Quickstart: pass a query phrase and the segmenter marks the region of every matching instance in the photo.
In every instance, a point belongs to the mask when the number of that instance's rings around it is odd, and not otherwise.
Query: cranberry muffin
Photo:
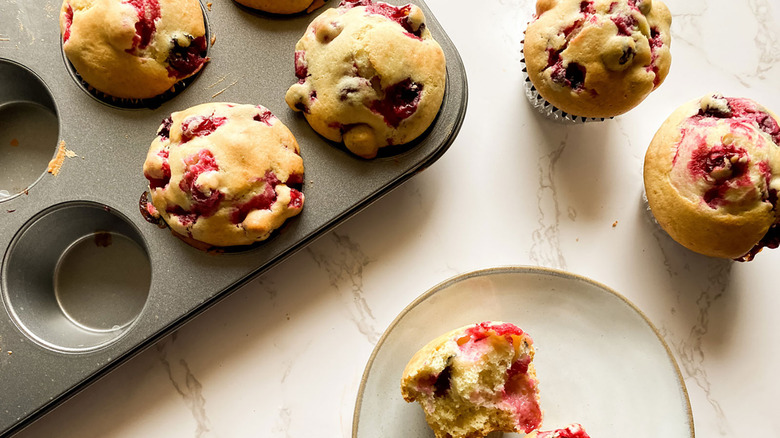
[[[583,427],[579,424],[574,423],[564,428],[550,431],[539,431],[535,438],[591,438],[586,432]]]
[[[530,433],[541,425],[542,415],[533,358],[535,353],[532,339],[514,324],[488,321],[459,328],[444,334],[431,341],[416,353],[407,364],[403,373],[401,384],[402,395],[407,402],[419,401],[425,413],[426,420],[438,438],[480,438],[494,431]]]
[[[529,82],[543,99],[564,112],[577,116],[591,118],[609,118],[625,113],[640,103],[663,82],[671,65],[670,42],[671,13],[660,0],[537,0],[536,14],[526,28],[523,51],[525,66]]]
[[[780,120],[775,114],[750,99],[708,95],[683,105],[671,114],[655,134],[646,153],[644,165],[644,184],[649,208],[660,226],[675,240],[691,250],[708,256],[744,260],[749,260],[764,247],[776,248],[780,242],[778,191],[780,187]]]
[[[161,217],[174,232],[185,237],[217,247],[248,245],[267,238],[289,218],[300,213],[303,206],[304,196],[300,189],[303,182],[304,168],[297,141],[284,124],[264,107],[226,103],[206,103],[175,113],[163,121],[149,150],[143,167],[144,175],[148,179],[151,202],[145,206],[149,214]]]
[[[374,158],[381,147],[408,143],[422,134],[434,120],[442,103],[446,77],[444,53],[427,28],[422,10],[415,5],[395,6],[369,0],[343,0],[338,8],[328,9],[313,21],[295,47],[295,73],[299,80],[286,92],[286,101],[291,109],[302,112],[313,129],[327,139],[344,144],[352,153],[365,158]]]
[[[309,13],[324,5],[327,0],[234,0],[238,3],[253,9],[275,14],[293,14],[300,13],[305,11]]]
[[[60,25],[64,53],[83,80],[96,90],[110,96],[126,99],[148,99],[162,94],[171,89],[174,84],[197,73],[208,60],[206,56],[207,46],[203,13],[198,0],[64,0],[60,15]]]

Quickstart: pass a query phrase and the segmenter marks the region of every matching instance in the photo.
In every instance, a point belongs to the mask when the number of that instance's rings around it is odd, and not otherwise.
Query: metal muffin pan
[[[414,143],[373,160],[361,159],[314,133],[303,117],[287,108],[283,95],[294,81],[293,47],[315,15],[275,16],[250,11],[230,2],[203,3],[214,45],[209,48],[210,62],[186,88],[155,108],[120,108],[99,100],[75,80],[61,51],[57,0],[0,0],[0,294],[4,310],[0,314],[0,435],[10,435],[130,357],[144,349],[210,305],[339,224],[438,159],[455,139],[465,116],[467,97],[466,71],[454,46],[423,1],[412,1],[424,10],[429,28],[447,57],[447,85],[443,105],[431,128]],[[305,209],[268,240],[247,249],[217,254],[193,248],[166,231],[145,221],[137,205],[148,184],[142,173],[142,163],[160,122],[172,112],[214,100],[265,105],[291,129],[300,144],[305,167]],[[46,172],[61,140],[68,152],[58,175]],[[389,0],[398,6],[408,1]],[[324,7],[337,6],[333,0]]]

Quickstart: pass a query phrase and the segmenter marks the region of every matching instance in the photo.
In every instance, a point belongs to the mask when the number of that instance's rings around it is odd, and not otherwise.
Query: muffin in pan
[[[672,113],[655,134],[646,153],[644,165],[644,185],[649,208],[660,226],[675,240],[691,250],[709,256],[750,261],[763,247],[776,248],[780,242],[780,211],[778,207],[778,191],[780,187],[780,119],[769,110],[749,99],[724,97],[713,93],[686,103]]]
[[[581,118],[609,118],[625,113],[639,104],[664,81],[669,71],[671,62],[670,45],[671,14],[665,4],[658,0],[537,0],[536,14],[527,27],[523,44],[527,94],[536,108],[543,110],[551,105],[557,109],[557,117],[562,113]]]
[[[300,213],[304,202],[304,196],[300,189],[303,182],[304,167],[297,141],[287,127],[266,108],[259,106],[224,103],[206,103],[174,113],[163,121],[149,150],[143,167],[144,175],[148,179],[151,202],[146,205],[147,214],[161,217],[176,234],[210,245],[221,247],[253,244],[266,239],[289,218]]]
[[[295,48],[295,73],[299,80],[286,92],[286,101],[291,109],[302,112],[313,129],[327,139],[343,143],[352,153],[365,158],[374,158],[382,146],[407,144],[424,133],[436,117],[443,99],[446,77],[444,52],[426,27],[423,11],[415,5],[395,6],[369,0],[343,0],[338,7],[329,9],[313,20]]]
[[[197,0],[64,0],[59,19],[64,53],[80,77],[87,85],[108,96],[123,99],[150,99],[169,91],[176,83],[192,76],[202,69],[208,59],[206,55],[207,49],[206,32],[202,8]]]
[[[418,401],[425,412],[426,420],[437,438],[480,438],[494,431],[529,433],[540,426],[542,418],[538,389],[533,359],[535,353],[532,339],[518,327],[510,323],[494,321],[488,321],[452,330],[431,341],[416,353],[407,364],[402,375],[401,390],[404,399],[408,402]]]
[[[327,0],[233,0],[242,5],[257,10],[274,14],[294,14],[304,12],[310,13],[325,4]]]

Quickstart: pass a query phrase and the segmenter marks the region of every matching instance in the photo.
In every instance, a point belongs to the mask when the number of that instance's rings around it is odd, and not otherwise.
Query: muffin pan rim
[[[57,103],[69,98],[82,103],[75,106],[70,102],[62,108],[60,137],[78,156],[67,159],[59,176],[47,175],[27,194],[0,205],[6,224],[0,226],[0,249],[5,255],[11,236],[40,211],[64,202],[75,201],[93,202],[110,206],[129,220],[147,244],[152,266],[152,283],[144,312],[133,325],[139,327],[152,322],[159,312],[160,318],[177,315],[153,331],[132,330],[110,346],[96,351],[67,355],[44,349],[24,339],[10,321],[0,318],[0,365],[4,366],[21,361],[41,361],[45,369],[67,357],[71,368],[81,372],[75,381],[39,387],[41,370],[30,370],[14,388],[1,388],[11,400],[45,400],[23,410],[0,411],[0,435],[17,431],[123,362],[138,353],[268,269],[289,257],[345,220],[368,206],[440,158],[453,142],[465,118],[467,99],[466,72],[456,48],[423,1],[412,1],[424,10],[431,30],[447,55],[447,88],[442,107],[431,127],[414,146],[395,155],[369,160],[354,157],[310,131],[301,117],[279,107],[275,109],[265,100],[243,99],[266,106],[289,127],[302,144],[306,169],[304,190],[309,208],[287,222],[285,233],[248,251],[234,254],[208,255],[185,244],[163,230],[145,222],[138,212],[137,203],[145,183],[140,168],[143,160],[124,163],[133,167],[132,187],[115,193],[96,187],[78,186],[79,176],[86,174],[111,151],[114,145],[90,139],[104,149],[90,151],[76,140],[76,133],[83,131],[72,123],[75,115],[82,115],[98,107],[120,127],[143,132],[156,130],[160,117],[143,127],[139,122],[191,106],[187,104],[210,77],[214,79],[215,61],[225,57],[215,50],[211,62],[183,92],[157,109],[134,111],[108,107],[88,96],[64,71],[60,53],[55,53],[59,65],[42,67],[40,60],[26,60],[23,54],[0,44],[0,57],[19,63],[36,73],[48,84]],[[205,298],[186,297],[190,300],[201,300],[192,308],[183,312],[162,308],[175,294],[160,284],[161,273],[177,267],[169,258],[174,258],[191,269],[227,270],[225,285]],[[371,186],[346,204],[348,208],[315,212],[312,193],[322,186],[322,180],[308,163],[306,151],[316,159],[320,154],[337,161],[331,163],[337,171],[349,170],[355,178],[383,182]],[[228,4],[220,12],[240,17],[254,25],[261,22],[277,27],[287,21],[308,23],[316,14],[287,18],[255,16]],[[144,157],[154,132],[142,136]],[[211,27],[219,26],[215,11],[209,11]],[[283,68],[292,72],[292,48]],[[247,260],[272,253],[267,260],[251,263]],[[98,175],[101,184],[117,184],[104,175]],[[318,215],[327,217],[326,222],[312,224]],[[113,148],[118,155],[129,155],[128,151]],[[348,181],[345,190],[356,187],[353,181]],[[218,101],[232,101],[225,93]],[[224,43],[226,33],[217,33]],[[405,1],[390,1],[391,4],[405,4]],[[191,284],[182,284],[182,291]],[[221,48],[218,42],[213,49]]]

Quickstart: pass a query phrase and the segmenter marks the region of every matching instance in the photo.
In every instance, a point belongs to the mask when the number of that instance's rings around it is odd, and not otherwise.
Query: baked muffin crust
[[[303,163],[296,140],[283,123],[264,107],[226,103],[206,103],[174,113],[163,121],[149,150],[143,169],[149,184],[152,203],[147,205],[151,216],[159,215],[176,234],[215,246],[247,245],[266,239],[289,218],[300,213],[304,200],[303,194],[299,189],[303,182]]]
[[[430,125],[438,113],[443,98],[446,76],[444,52],[426,27],[423,12],[415,5],[396,7],[382,2],[374,3],[370,0],[343,0],[338,8],[328,9],[313,21],[295,47],[295,72],[300,81],[290,87],[286,94],[286,101],[291,109],[302,112],[313,129],[328,140],[344,143],[351,152],[365,158],[374,158],[381,147],[408,143],[422,134]]]
[[[646,154],[644,166],[644,183],[649,206],[658,223],[675,240],[693,251],[713,257],[750,259],[765,246],[776,247],[780,240],[778,201],[780,186],[780,119],[770,111],[749,99],[708,95],[683,105],[671,114],[654,136]]]
[[[176,83],[199,72],[208,60],[206,56],[207,45],[203,13],[198,0],[64,0],[60,15],[60,25],[64,53],[80,76],[88,85],[109,96],[128,99],[149,99],[164,93]]]
[[[527,73],[535,88],[544,99],[561,110],[576,116],[599,118],[611,117],[625,113],[640,103],[665,80],[671,64],[670,43],[671,14],[665,4],[658,0],[537,0],[536,15],[526,29],[523,49]]]

